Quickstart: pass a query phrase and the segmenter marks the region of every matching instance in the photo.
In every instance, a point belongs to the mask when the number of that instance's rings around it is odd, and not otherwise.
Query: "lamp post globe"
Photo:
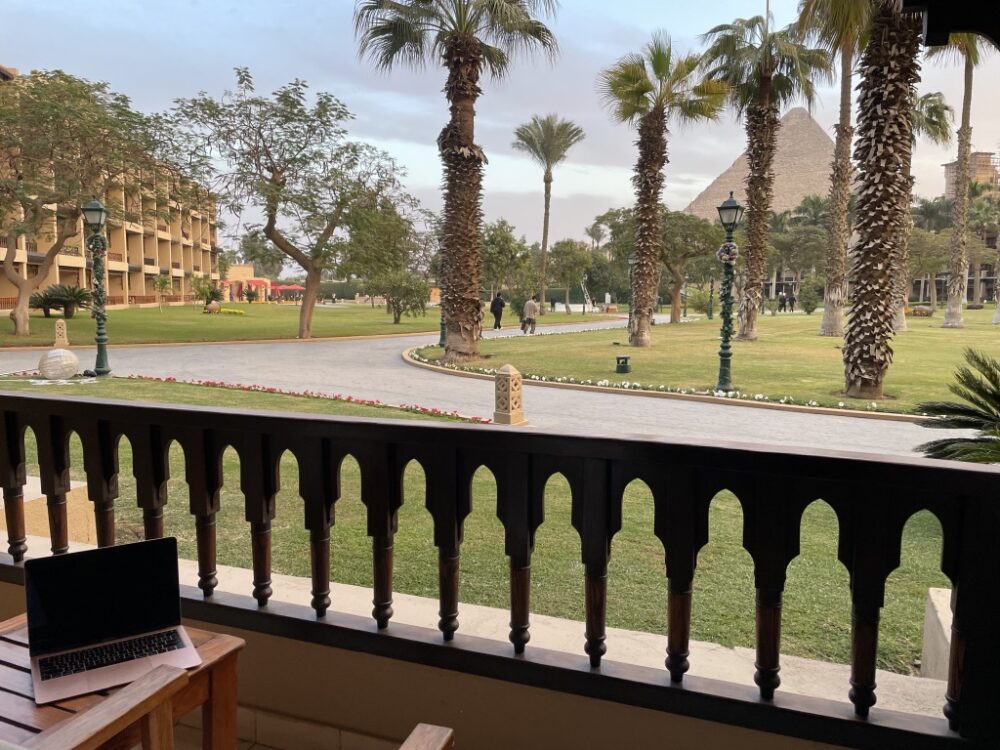
[[[89,235],[86,240],[86,247],[90,251],[93,261],[92,273],[93,283],[93,298],[91,314],[96,322],[95,342],[97,346],[97,353],[94,371],[99,377],[110,374],[107,351],[106,312],[105,263],[105,257],[108,245],[104,232],[107,219],[107,210],[98,200],[90,200],[82,208],[83,220]]]
[[[717,256],[723,267],[723,276],[720,288],[721,317],[722,321],[720,334],[719,375],[715,391],[728,392],[733,390],[731,371],[731,362],[732,358],[731,341],[733,333],[732,314],[733,301],[732,290],[735,263],[738,257],[738,247],[733,241],[733,234],[742,217],[744,209],[734,198],[731,190],[729,197],[718,208],[720,221],[726,233],[726,239],[717,252]]]

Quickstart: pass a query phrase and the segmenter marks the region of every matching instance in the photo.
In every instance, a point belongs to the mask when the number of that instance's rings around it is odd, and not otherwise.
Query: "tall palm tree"
[[[853,249],[850,276],[853,301],[842,350],[845,367],[845,390],[849,397],[872,399],[882,398],[884,377],[892,358],[894,266],[897,260],[909,210],[910,180],[907,172],[912,153],[911,121],[916,82],[919,78],[919,52],[920,20],[916,14],[901,14],[896,0],[876,0],[877,4],[870,29],[868,42],[861,56],[858,107],[858,138],[853,152],[860,174],[857,231],[859,238]]]
[[[514,149],[528,154],[544,169],[544,206],[540,272],[540,298],[543,302],[540,312],[544,315],[545,311],[546,264],[548,247],[551,195],[551,188],[553,180],[553,168],[565,159],[570,149],[585,138],[584,130],[568,120],[562,119],[555,114],[551,114],[544,117],[534,115],[529,123],[520,125],[515,131],[515,139],[512,145]]]
[[[353,14],[360,55],[369,57],[377,68],[387,71],[400,64],[412,67],[443,64],[448,73],[445,92],[450,108],[450,118],[437,140],[444,173],[444,204],[441,231],[442,257],[442,310],[446,326],[445,359],[453,361],[476,357],[482,316],[479,294],[478,247],[481,219],[482,170],[487,157],[475,140],[475,103],[482,92],[479,79],[484,72],[499,80],[508,72],[515,54],[536,50],[554,54],[558,46],[550,29],[537,17],[554,14],[558,0],[358,0]]]
[[[843,308],[846,295],[846,260],[850,231],[848,220],[848,202],[850,197],[852,177],[851,148],[854,130],[852,120],[853,63],[863,44],[871,19],[873,7],[871,0],[800,0],[798,26],[801,31],[815,35],[826,48],[840,59],[840,98],[838,123],[835,127],[835,145],[831,173],[829,196],[829,210],[826,215],[827,243],[825,274],[824,309],[820,332],[824,336],[842,336],[844,328]]]
[[[592,250],[600,250],[602,243],[607,236],[607,231],[603,224],[597,221],[594,222],[594,223],[587,227],[584,231],[592,243]]]
[[[638,131],[638,158],[634,169],[633,184],[636,195],[635,262],[632,273],[632,296],[634,308],[630,317],[629,343],[633,346],[646,347],[650,346],[650,328],[659,279],[660,201],[664,180],[663,170],[668,161],[667,150],[668,127],[672,118],[685,122],[716,119],[724,105],[726,88],[724,84],[710,78],[698,83],[695,78],[700,58],[694,54],[677,53],[666,33],[657,32],[641,53],[630,53],[600,73],[598,87],[604,103],[616,121],[636,124]]]
[[[744,120],[748,143],[747,148],[748,167],[746,224],[745,281],[739,307],[739,339],[752,340],[757,339],[757,316],[760,304],[768,239],[768,224],[772,201],[774,176],[772,167],[781,108],[799,97],[812,104],[815,80],[829,78],[830,60],[827,50],[807,47],[794,27],[773,31],[773,19],[767,14],[716,26],[702,37],[709,45],[704,54],[702,63],[707,78],[724,81],[729,87],[731,103]]]
[[[829,200],[819,195],[810,195],[803,198],[801,202],[791,212],[792,223],[801,226],[822,226],[825,222],[830,209]],[[846,207],[844,216],[846,221]]]
[[[981,50],[978,35],[964,33],[951,35],[948,46],[927,48],[927,58],[954,59],[962,61],[964,69],[964,84],[961,122],[958,132],[958,150],[955,174],[955,194],[953,198],[953,230],[950,256],[947,305],[942,328],[963,328],[962,306],[966,300],[969,264],[966,237],[969,202],[969,166],[971,146],[971,106],[974,68],[985,54],[985,48]]]
[[[940,92],[930,92],[916,98],[911,115],[912,145],[915,145],[918,138],[923,137],[938,145],[945,145],[950,142],[950,127],[953,116],[953,111]],[[894,315],[893,328],[896,333],[907,331],[907,326],[905,310],[910,291],[907,268],[909,260],[909,241],[916,214],[911,210],[910,215],[904,226],[904,233],[894,270]],[[905,167],[905,175],[908,181],[910,191],[907,205],[912,205],[912,181],[909,161]],[[929,208],[931,212],[943,204],[947,204],[946,199],[940,198]]]

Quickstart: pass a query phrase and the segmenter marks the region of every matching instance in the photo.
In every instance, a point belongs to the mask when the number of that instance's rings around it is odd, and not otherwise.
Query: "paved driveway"
[[[418,404],[479,416],[492,417],[494,388],[490,381],[439,374],[403,363],[400,354],[403,349],[433,342],[437,337],[419,336],[363,340],[185,345],[154,347],[112,347],[109,357],[116,375],[138,374],[183,379],[211,380],[350,395],[391,404]],[[665,437],[672,440],[705,442],[726,439],[752,443],[904,455],[911,455],[915,446],[940,435],[910,423],[853,417],[804,414],[733,405],[692,402],[636,395],[602,394],[525,385],[524,403],[529,429],[578,434],[620,436],[629,435]],[[0,355],[0,373],[35,367],[38,352],[7,352]],[[93,362],[93,349],[75,349],[82,363]],[[598,324],[602,327],[624,326],[623,320]],[[595,325],[558,327],[566,331]],[[500,332],[504,335],[520,335],[516,329]]]

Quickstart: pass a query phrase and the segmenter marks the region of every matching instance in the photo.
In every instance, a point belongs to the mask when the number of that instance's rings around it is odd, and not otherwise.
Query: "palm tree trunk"
[[[760,307],[767,249],[769,216],[773,197],[774,174],[772,168],[777,133],[780,123],[777,109],[769,104],[765,97],[762,103],[753,104],[747,109],[746,119],[748,168],[746,221],[747,245],[745,255],[746,280],[740,299],[738,316],[739,326],[737,340],[757,340],[757,318]]]
[[[982,299],[981,289],[982,281],[982,263],[976,262],[973,267],[973,283],[972,302],[976,304],[980,304]]]
[[[844,328],[843,310],[845,297],[846,255],[849,238],[848,211],[852,177],[851,148],[854,130],[852,124],[852,96],[853,50],[849,45],[841,50],[840,99],[839,123],[835,126],[836,136],[827,218],[826,287],[824,293],[824,309],[820,332],[822,336],[843,336]]]
[[[929,304],[933,314],[937,312],[938,301],[937,292],[937,273],[934,272],[929,275]]]
[[[912,145],[911,124],[914,87],[919,77],[918,59],[920,24],[918,15],[902,15],[896,8],[896,0],[881,0],[872,22],[870,41],[862,54],[858,106],[858,138],[854,152],[855,162],[861,167],[857,230],[860,238],[854,247],[850,273],[853,301],[843,347],[846,396],[877,400],[882,397],[885,374],[892,360],[893,272],[908,211],[909,182],[904,171],[911,158]]]
[[[541,304],[539,312],[540,315],[545,315],[546,311],[546,291],[547,273],[546,269],[547,263],[547,252],[549,236],[550,211],[551,197],[551,189],[553,178],[551,170],[547,168],[544,175],[544,203],[543,228],[541,250],[541,273],[540,296]]]
[[[481,92],[478,82],[481,70],[482,54],[480,42],[473,37],[452,37],[444,52],[444,60],[449,73],[445,90],[450,106],[450,120],[439,136],[438,145],[444,171],[444,201],[442,231],[442,245],[443,265],[441,302],[446,328],[444,361],[451,362],[478,357],[478,342],[482,321],[479,284],[479,233],[482,216],[481,206],[483,151],[474,141],[475,102]]]
[[[634,310],[631,317],[632,325],[629,337],[629,344],[636,347],[650,347],[650,330],[659,277],[660,201],[664,180],[663,170],[667,162],[666,135],[666,114],[663,107],[654,107],[640,121],[638,146],[639,154],[632,182],[637,196],[636,213],[635,265],[632,276]]]
[[[904,221],[899,250],[893,271],[894,285],[894,308],[893,329],[895,333],[907,331],[907,323],[905,311],[911,287],[909,269],[909,246],[914,224],[911,209],[913,201],[913,181],[911,171],[912,167],[911,162],[907,162],[903,169],[908,191],[906,203],[908,209]]]
[[[953,204],[953,221],[948,286],[948,302],[942,327],[947,328],[964,328],[962,312],[967,296],[968,270],[967,239],[966,235],[968,219],[969,197],[969,165],[971,146],[971,127],[970,123],[973,74],[973,65],[970,56],[965,54],[964,88],[961,127],[958,132],[958,155],[956,167],[956,192]]]

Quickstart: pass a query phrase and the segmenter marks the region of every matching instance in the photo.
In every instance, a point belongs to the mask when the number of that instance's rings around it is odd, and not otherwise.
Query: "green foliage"
[[[815,277],[811,277],[804,280],[799,291],[797,302],[799,306],[806,314],[811,315],[818,307],[821,300],[821,283]]]
[[[281,275],[287,256],[276,248],[264,235],[260,227],[251,227],[240,239],[239,256],[243,263],[252,263],[255,277],[275,279]]]
[[[586,272],[590,265],[592,256],[589,248],[586,243],[577,240],[566,239],[555,242],[549,252],[549,268],[552,278],[558,281],[567,288],[579,285],[582,281]]]
[[[955,374],[956,383],[949,386],[949,390],[964,402],[927,402],[919,404],[918,409],[933,417],[921,422],[922,426],[943,429],[973,430],[978,433],[976,437],[949,438],[930,442],[919,447],[928,457],[980,463],[1000,464],[1000,361],[969,348],[965,352],[965,360],[971,367],[961,367]]]
[[[530,250],[524,238],[516,238],[513,226],[501,218],[495,222],[484,226],[480,242],[480,251],[479,255],[481,279],[485,285],[492,289],[498,290],[510,288],[514,279],[530,264],[531,258]]]
[[[246,301],[250,303],[257,301],[259,295],[257,291],[252,287],[246,287],[243,292],[243,296]]]
[[[547,172],[551,171],[554,167],[565,159],[570,149],[585,138],[584,131],[572,122],[561,118],[555,114],[550,114],[544,117],[534,115],[529,123],[518,126],[515,131],[515,139],[511,146],[516,150],[528,154]]]
[[[826,230],[821,226],[809,223],[797,224],[793,225],[786,231],[772,234],[770,240],[775,252],[772,254],[771,261],[781,269],[808,275],[814,268],[823,268],[826,250]]]
[[[85,308],[89,306],[92,300],[91,291],[77,286],[70,286],[59,284],[53,284],[46,288],[44,293],[47,299],[63,310],[65,318],[72,318],[77,308],[81,307]]]
[[[399,324],[403,315],[414,317],[418,315],[426,315],[426,306],[429,296],[429,287],[425,281],[405,271],[397,271],[392,273],[383,274],[370,279],[366,286],[367,293],[374,296],[381,296],[386,299],[387,307],[392,316],[394,324]]]
[[[197,277],[192,280],[192,291],[197,298],[203,301],[206,305],[214,301],[222,302],[223,296],[221,290],[217,288],[210,279],[203,277]]]
[[[686,296],[686,303],[690,311],[703,314],[707,314],[710,296],[709,290],[689,286]]]
[[[50,292],[50,288],[46,288],[45,290],[31,294],[29,301],[29,307],[32,309],[41,309],[45,317],[50,317],[51,310],[62,308],[62,302],[54,298]]]

